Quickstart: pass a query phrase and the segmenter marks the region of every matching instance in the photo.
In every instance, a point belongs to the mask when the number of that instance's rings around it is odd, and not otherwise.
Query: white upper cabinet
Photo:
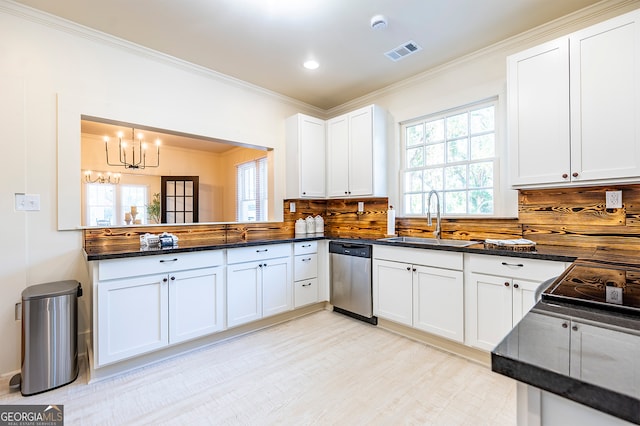
[[[378,106],[371,105],[334,118],[328,121],[327,126],[327,196],[332,197],[371,196],[386,196],[386,112]]]
[[[567,173],[570,162],[570,122],[569,99],[569,41],[562,38],[509,57],[507,70],[508,80],[509,141],[511,173],[511,183],[515,185],[560,183],[569,179],[561,177]]]
[[[507,61],[510,167],[512,185],[518,187],[541,187],[635,181],[640,175],[640,28],[638,23],[640,11],[634,11],[556,40],[510,56]]]
[[[325,121],[302,114],[297,114],[286,119],[286,186],[287,198],[303,198],[307,197],[316,198],[326,197],[325,182],[325,156],[326,150]]]

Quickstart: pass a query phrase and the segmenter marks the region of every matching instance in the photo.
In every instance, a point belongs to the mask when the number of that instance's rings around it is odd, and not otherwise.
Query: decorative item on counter
[[[324,233],[324,220],[321,215],[317,215],[314,219],[315,225],[315,233]]]
[[[308,216],[305,220],[306,226],[306,233],[309,234],[315,233],[315,221],[313,217],[312,216]]]
[[[136,223],[136,217],[138,213],[137,208],[137,206],[131,206],[130,209],[130,214],[132,223]]]
[[[159,237],[160,245],[162,247],[171,247],[176,246],[178,241],[178,237],[170,233],[163,232]]]
[[[395,236],[395,211],[391,205],[390,205],[388,210],[387,213],[387,231],[386,236],[389,237]]]
[[[517,251],[525,252],[536,251],[536,243],[530,240],[521,238],[522,239],[507,239],[503,240],[497,239],[486,239],[483,246],[487,249],[495,249]]]
[[[128,225],[130,225],[132,221],[132,216],[130,212],[125,212],[124,217],[125,223]]]
[[[159,247],[160,245],[160,241],[159,236],[148,233],[143,234],[145,235],[140,235],[140,241],[141,247]]]
[[[306,233],[306,223],[304,219],[298,219],[295,224],[295,234],[297,235],[301,235]]]

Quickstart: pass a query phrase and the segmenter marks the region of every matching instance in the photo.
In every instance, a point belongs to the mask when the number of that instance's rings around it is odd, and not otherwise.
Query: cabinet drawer
[[[435,267],[448,269],[459,270],[463,270],[463,253],[457,252],[450,252],[439,250],[422,249],[418,248],[395,247],[391,247],[384,245],[373,245],[373,258],[405,263]]]
[[[223,264],[223,250],[213,250],[200,252],[171,254],[161,254],[150,256],[119,259],[103,260],[99,261],[98,266],[98,279],[101,281],[129,277],[171,272],[175,271],[218,266]]]
[[[317,254],[309,254],[303,255],[295,256],[294,261],[294,279],[295,281],[308,279],[312,278],[317,277]]]
[[[489,275],[508,276],[514,278],[518,278],[542,281],[560,275],[565,269],[565,263],[552,261],[513,257],[477,255],[470,255],[468,267],[470,271]]]
[[[296,281],[294,285],[294,306],[295,308],[317,302],[318,300],[318,283],[316,278],[306,280]]]
[[[227,263],[230,264],[261,260],[272,258],[286,257],[291,255],[291,244],[277,244],[235,248],[227,250]]]
[[[304,241],[306,242],[302,242],[294,243],[294,254],[297,255],[313,253],[317,253],[317,241]]]

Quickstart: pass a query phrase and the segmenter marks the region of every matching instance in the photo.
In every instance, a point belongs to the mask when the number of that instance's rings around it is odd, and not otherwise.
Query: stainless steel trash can
[[[22,395],[27,396],[47,391],[73,382],[78,377],[77,324],[77,297],[82,295],[81,285],[77,281],[68,280],[47,283],[27,287],[22,293],[22,345],[21,390]]]

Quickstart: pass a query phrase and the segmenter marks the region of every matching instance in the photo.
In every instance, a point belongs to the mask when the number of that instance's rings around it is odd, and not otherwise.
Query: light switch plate
[[[358,212],[363,212],[364,210],[364,202],[358,202]]]
[[[290,202],[290,204],[289,209],[291,213],[295,213],[296,211],[296,206],[295,202]]]
[[[611,209],[622,208],[622,191],[606,191],[606,207],[607,209]]]
[[[40,211],[40,194],[33,194],[15,193],[15,211]]]

